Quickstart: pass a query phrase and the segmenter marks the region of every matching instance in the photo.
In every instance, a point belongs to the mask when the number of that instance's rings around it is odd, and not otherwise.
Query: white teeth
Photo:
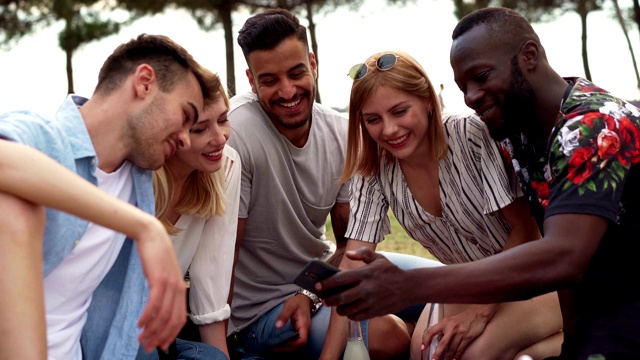
[[[293,102],[285,103],[281,103],[281,106],[289,108],[292,108],[296,106],[300,103],[301,99],[298,100]]]
[[[409,135],[410,134],[405,134],[405,135],[399,138],[392,140],[388,140],[387,142],[392,145],[396,145],[404,141]]]
[[[210,157],[216,157],[220,155],[221,155],[221,154],[223,150],[221,148],[221,150],[209,153],[204,153],[203,155]]]
[[[492,108],[493,110],[493,106],[492,106],[480,114],[481,117],[486,115]]]

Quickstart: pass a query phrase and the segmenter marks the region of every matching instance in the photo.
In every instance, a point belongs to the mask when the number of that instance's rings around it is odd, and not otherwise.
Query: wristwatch
[[[315,314],[322,304],[322,300],[315,294],[305,289],[300,288],[296,293],[296,295],[301,294],[309,298],[312,302],[311,315]]]

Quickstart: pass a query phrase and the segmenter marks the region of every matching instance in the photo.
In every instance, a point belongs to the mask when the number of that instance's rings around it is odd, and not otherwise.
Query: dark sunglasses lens
[[[368,68],[365,64],[357,64],[352,67],[349,72],[349,77],[355,80],[361,79],[361,78],[367,74]]]
[[[388,70],[394,66],[396,64],[397,58],[394,54],[386,54],[382,56],[377,60],[376,64],[379,70]]]

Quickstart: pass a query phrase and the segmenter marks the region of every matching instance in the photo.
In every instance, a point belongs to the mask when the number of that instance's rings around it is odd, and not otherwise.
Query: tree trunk
[[[315,24],[313,20],[313,4],[308,0],[306,4],[307,9],[307,13],[308,27],[311,39],[311,43],[312,51],[315,55],[316,62],[317,66],[316,89],[316,102],[321,103],[320,91],[318,83],[319,75],[319,59],[317,42]]]
[[[223,25],[225,41],[226,53],[227,88],[229,97],[235,96],[236,92],[235,67],[234,62],[234,50],[233,35],[232,22],[231,9],[226,7],[220,11],[220,15]]]
[[[638,28],[638,29],[640,33],[640,5],[639,0],[633,0],[634,19]]]
[[[68,94],[74,93],[73,76],[72,60],[73,54],[73,49],[67,48],[66,50],[65,48],[66,58],[66,68],[67,74],[68,90]]]
[[[617,0],[613,0],[614,8],[615,6],[616,15],[621,26],[631,55],[633,65],[638,89],[640,89],[640,75],[638,71],[637,63],[635,57],[632,45],[630,40],[628,34],[624,19],[623,17]]]
[[[592,79],[589,67],[587,47],[587,19],[588,11],[586,8],[585,0],[579,0],[578,8],[578,12],[580,16],[581,20],[582,34],[581,38],[582,44],[582,55],[583,63],[585,74],[586,79],[592,82]]]

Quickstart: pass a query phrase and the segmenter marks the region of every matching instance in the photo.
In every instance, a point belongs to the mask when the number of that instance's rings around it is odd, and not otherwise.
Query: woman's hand
[[[440,337],[439,343],[432,357],[434,359],[441,359],[442,354],[446,354],[444,359],[449,360],[461,358],[464,352],[470,344],[482,334],[497,308],[497,304],[490,304],[486,305],[469,305],[466,310],[459,314],[449,317],[443,319],[438,323],[428,328],[423,335],[423,351],[429,351],[430,345],[434,337]]]

